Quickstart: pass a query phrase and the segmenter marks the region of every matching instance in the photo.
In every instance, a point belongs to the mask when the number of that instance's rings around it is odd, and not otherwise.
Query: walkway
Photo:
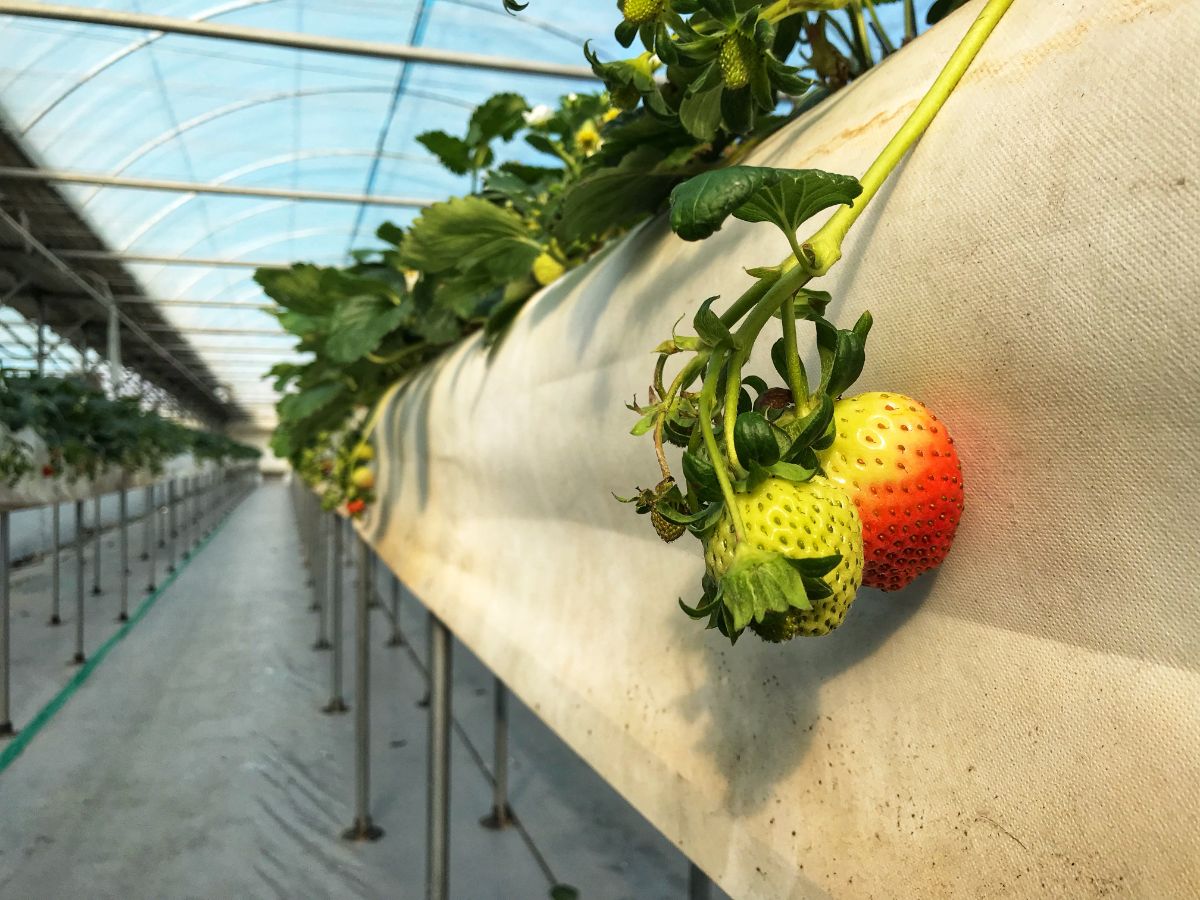
[[[422,671],[407,649],[383,647],[390,623],[378,612],[373,653],[373,816],[387,833],[377,845],[355,845],[336,837],[352,821],[352,717],[320,714],[329,694],[329,654],[312,651],[315,630],[286,487],[270,483],[250,495],[149,612],[0,778],[0,898],[328,897],[423,897],[424,889],[426,754]],[[452,896],[470,899],[530,900],[547,896],[551,877],[580,887],[583,898],[679,898],[685,894],[686,860],[514,699],[512,713],[511,800],[528,833],[484,831],[477,822],[490,806],[490,785],[461,734],[454,739],[452,818]],[[47,628],[49,569],[46,562],[15,572],[13,586],[14,722],[21,727],[71,675],[74,564],[68,556],[63,562],[63,627]],[[456,646],[454,713],[468,739],[486,758],[490,753],[491,676],[460,646]],[[105,595],[88,599],[89,650],[116,628],[115,536],[105,541]],[[424,659],[424,615],[415,601],[406,597],[402,624]],[[352,690],[353,603],[347,602],[346,690]]]

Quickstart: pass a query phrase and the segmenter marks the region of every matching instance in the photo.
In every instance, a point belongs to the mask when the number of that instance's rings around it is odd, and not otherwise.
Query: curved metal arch
[[[24,136],[64,101],[97,76],[125,58],[166,36],[165,32],[153,32],[137,40],[106,58],[88,71],[38,113],[30,122],[19,129],[19,135]],[[191,21],[203,21],[233,12],[281,1],[279,0],[232,0],[234,1],[203,11]],[[42,58],[74,35],[70,35],[42,54]]]
[[[141,239],[149,231],[161,224],[168,215],[177,209],[182,202],[195,197],[195,195],[185,195],[167,206],[165,210],[147,220],[122,246],[118,248],[120,252],[131,252],[136,241]],[[228,227],[275,209],[284,208],[291,204],[287,201],[268,201],[257,205],[223,222],[222,228]]]
[[[185,133],[219,119],[245,110],[278,102],[306,97],[364,93],[390,95],[392,87],[351,86],[336,86],[284,91],[240,100],[200,114],[153,138],[125,156],[109,174],[114,176],[119,175],[148,154],[178,138]],[[423,92],[411,92],[409,96],[474,109],[474,104],[445,96]],[[96,189],[79,204],[85,208],[101,189]]]
[[[286,234],[273,236],[265,240],[248,242],[239,245],[231,249],[225,256],[231,259],[238,259],[265,247],[273,246],[298,237],[312,237],[325,234],[343,234],[347,230],[343,227],[324,226],[326,227],[304,229]],[[196,283],[217,271],[212,269],[202,269],[200,274],[183,288],[183,293],[189,292]],[[175,255],[184,258],[192,250],[207,240],[209,236],[206,236],[179,250]],[[218,234],[224,226],[212,233]]]
[[[370,151],[350,148],[327,148],[291,152],[255,162],[224,173],[213,180],[213,184],[223,184],[248,174],[281,165],[306,159],[350,157],[366,158],[373,155]],[[174,199],[142,224],[118,249],[128,251],[135,242],[162,223],[174,213],[197,198],[198,194],[182,194]],[[432,158],[400,153],[387,152],[383,154],[384,158],[402,160],[427,165],[438,165]],[[271,208],[291,205],[285,201],[268,204]],[[234,221],[242,220],[244,216],[237,216]],[[261,204],[256,210],[264,209]]]

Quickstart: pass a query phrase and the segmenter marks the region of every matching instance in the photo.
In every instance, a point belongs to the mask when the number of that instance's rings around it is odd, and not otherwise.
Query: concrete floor
[[[330,694],[330,653],[310,650],[316,632],[287,489],[276,482],[252,492],[155,605],[0,777],[0,898],[325,897],[423,897],[425,887],[426,717],[418,702],[424,694],[425,616],[415,599],[405,597],[401,620],[410,648],[384,647],[391,625],[382,609],[373,613],[372,815],[387,833],[377,844],[351,844],[337,837],[352,820],[353,716],[320,714]],[[491,756],[491,676],[464,648],[455,646],[451,896],[472,900],[546,897],[554,881],[575,885],[583,898],[680,898],[686,894],[687,861],[516,700],[511,700],[511,803],[525,828],[494,832],[480,828],[479,818],[490,809],[491,787],[481,762]],[[48,628],[50,569],[46,561],[13,572],[13,720],[20,729],[72,677],[74,564],[68,553],[63,562],[63,626]],[[116,539],[104,540],[104,595],[87,597],[88,653],[116,629]],[[345,697],[353,705],[353,605],[347,577]],[[134,562],[135,604],[145,583],[144,563]],[[385,599],[388,574],[378,573]]]

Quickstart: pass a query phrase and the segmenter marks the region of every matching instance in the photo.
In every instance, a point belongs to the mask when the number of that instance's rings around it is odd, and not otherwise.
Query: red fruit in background
[[[895,393],[873,392],[837,401],[834,406],[835,439],[830,447],[816,454],[827,476],[849,493],[858,508],[863,526],[865,564],[863,585],[895,591],[909,584],[917,575],[942,563],[949,551],[963,510],[963,489],[960,462],[949,432],[933,413],[917,400]]]
[[[348,502],[346,508],[348,513],[352,516],[356,516],[364,510],[366,505],[364,500],[360,499],[355,499]]]
[[[56,471],[54,467],[50,465],[44,465],[42,468],[42,475],[47,478],[52,477],[56,475]]]

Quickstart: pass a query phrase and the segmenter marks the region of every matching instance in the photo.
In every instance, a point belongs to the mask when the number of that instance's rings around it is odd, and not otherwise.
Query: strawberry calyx
[[[709,618],[708,628],[717,628],[734,642],[751,622],[761,624],[769,613],[786,613],[789,609],[812,610],[814,601],[833,596],[833,591],[821,578],[837,567],[842,558],[839,554],[816,558],[792,558],[756,548],[744,542],[735,549],[733,562],[720,578],[709,578],[704,597],[695,609],[679,601],[684,612],[694,619]]]

